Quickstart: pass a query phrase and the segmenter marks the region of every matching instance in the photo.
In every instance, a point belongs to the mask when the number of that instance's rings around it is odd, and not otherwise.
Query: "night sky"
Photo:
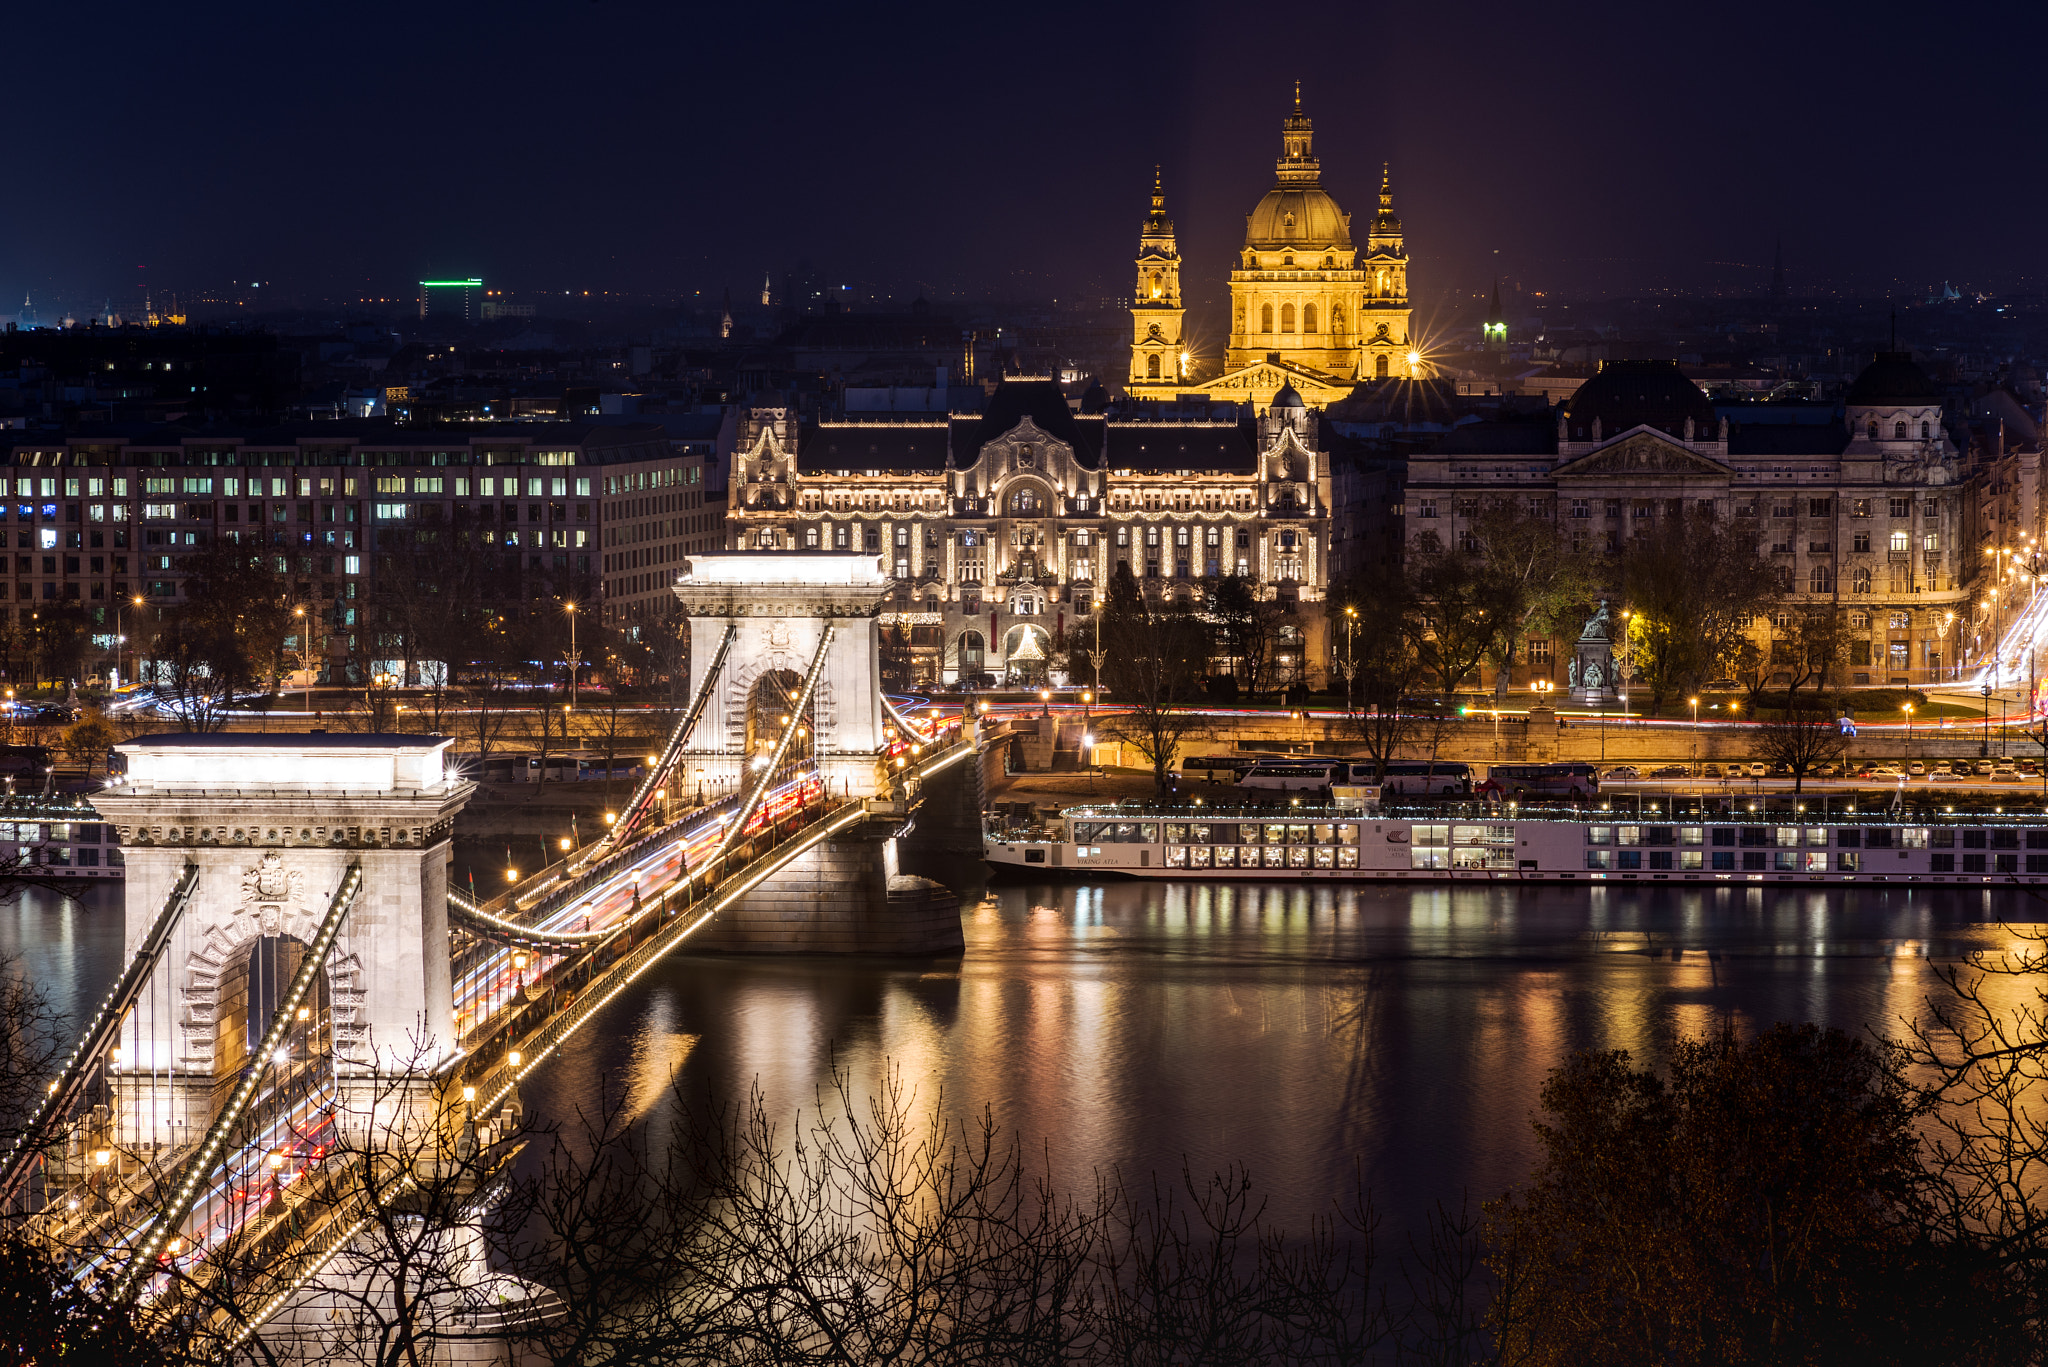
[[[1164,164],[1191,304],[1217,298],[1246,213],[1267,187],[1294,78],[1303,80],[1327,187],[1363,227],[1382,160],[1391,161],[1424,310],[1485,289],[1496,270],[1528,290],[1603,295],[1668,289],[1763,292],[1780,234],[1794,291],[1918,295],[1942,279],[1997,291],[2029,287],[2047,195],[2037,132],[2048,91],[2048,24],[2037,7],[1961,11],[1845,4],[1711,8],[1641,4],[1336,6],[1182,5],[715,6],[630,3],[188,6],[22,6],[8,16],[10,176],[0,227],[0,313],[32,290],[43,304],[134,306],[142,285],[191,293],[256,279],[290,302],[410,294],[421,275],[478,274],[514,290],[620,290],[659,299],[729,287],[740,297],[809,258],[823,275],[875,294],[1076,299],[1124,292],[1153,162]]]

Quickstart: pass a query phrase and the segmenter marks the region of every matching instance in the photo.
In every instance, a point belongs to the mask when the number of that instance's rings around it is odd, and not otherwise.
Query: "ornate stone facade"
[[[1183,336],[1183,310],[1179,278],[1180,263],[1172,221],[1165,213],[1163,187],[1156,168],[1151,207],[1141,232],[1133,300],[1133,344],[1127,390],[1135,397],[1173,397],[1186,379],[1187,356]]]
[[[1426,369],[1410,338],[1406,245],[1401,220],[1393,213],[1390,181],[1383,170],[1378,212],[1369,225],[1362,254],[1353,238],[1351,218],[1322,187],[1311,118],[1303,111],[1298,86],[1294,107],[1283,123],[1283,152],[1276,164],[1276,183],[1247,217],[1246,235],[1230,277],[1231,321],[1223,374],[1191,389],[1264,407],[1282,387],[1292,387],[1310,406],[1323,407],[1348,395],[1356,382],[1421,375]],[[1141,246],[1139,296],[1132,311],[1136,327],[1132,369],[1134,387],[1142,371],[1149,378],[1146,254]],[[1163,200],[1155,190],[1155,217],[1163,218]]]
[[[885,632],[907,637],[912,676],[900,683],[932,687],[983,674],[1033,676],[1064,642],[1085,649],[1090,624],[1120,563],[1152,594],[1198,603],[1203,578],[1237,573],[1256,579],[1266,596],[1300,605],[1273,663],[1290,676],[1320,667],[1329,529],[1330,475],[1315,413],[1286,391],[1254,422],[1152,421],[1073,413],[1052,380],[1022,376],[999,385],[982,415],[912,420],[827,422],[800,428],[791,410],[772,397],[744,410],[731,479],[730,532],[734,548],[864,552],[876,556],[893,583],[880,618]],[[1065,671],[1077,679],[1092,678],[1078,653]]]
[[[1455,432],[1437,450],[1411,458],[1405,498],[1405,538],[1410,548],[1431,533],[1447,548],[1466,544],[1474,520],[1489,504],[1509,499],[1555,521],[1559,535],[1595,551],[1612,552],[1695,509],[1705,509],[1751,535],[1776,568],[1785,596],[1776,616],[1757,618],[1754,635],[1767,654],[1801,606],[1830,603],[1847,613],[1847,683],[1931,683],[1953,678],[1975,570],[1966,554],[1961,455],[1943,426],[1941,396],[1907,356],[1883,352],[1851,390],[1839,415],[1807,406],[1741,405],[1739,422],[1726,418],[1669,361],[1610,362],[1560,410],[1554,430],[1534,423],[1482,424]],[[1565,643],[1538,637],[1522,643],[1516,682],[1561,676]]]

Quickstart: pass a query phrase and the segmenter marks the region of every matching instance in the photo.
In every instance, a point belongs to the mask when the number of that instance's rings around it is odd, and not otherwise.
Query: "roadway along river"
[[[1049,1141],[1063,1180],[1085,1189],[1095,1167],[1178,1173],[1184,1155],[1203,1173],[1233,1159],[1248,1163],[1277,1216],[1295,1228],[1348,1189],[1361,1164],[1395,1235],[1438,1197],[1489,1197],[1524,1176],[1535,1148],[1528,1124],[1545,1072],[1573,1049],[1620,1046],[1656,1057],[1676,1033],[1705,1030],[1729,1015],[1747,1029],[1786,1019],[1889,1029],[1938,988],[1932,967],[1972,949],[2006,944],[1999,917],[2041,919],[2040,903],[2018,890],[1582,889],[1430,886],[1297,889],[1282,884],[1202,885],[1151,883],[999,885],[982,901],[978,862],[933,870],[967,891],[965,958],[935,963],[685,956],[658,967],[600,1016],[523,1092],[538,1116],[570,1120],[608,1075],[643,1110],[660,1103],[672,1075],[692,1094],[740,1098],[757,1081],[778,1116],[811,1104],[835,1059],[865,1087],[892,1061],[930,1098],[964,1114],[987,1104],[1032,1147]],[[36,893],[0,911],[0,941],[75,1014],[96,1001],[119,964],[118,890],[99,887],[87,908],[58,909]]]

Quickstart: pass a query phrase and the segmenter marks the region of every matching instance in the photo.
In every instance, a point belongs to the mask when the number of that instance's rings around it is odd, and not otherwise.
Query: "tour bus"
[[[1180,772],[1183,778],[1191,779],[1199,777],[1208,781],[1235,782],[1250,770],[1257,768],[1293,768],[1302,767],[1320,770],[1341,762],[1328,757],[1259,752],[1185,757],[1180,763]]]
[[[1596,795],[1599,789],[1597,769],[1592,764],[1574,763],[1552,763],[1548,764],[1497,764],[1489,767],[1487,780],[1479,790],[1482,794],[1512,798],[1546,796],[1586,799]]]
[[[1386,764],[1382,782],[1384,791],[1394,795],[1449,794],[1470,793],[1472,786],[1472,769],[1468,764],[1442,761],[1391,761]],[[1353,784],[1370,785],[1375,783],[1376,765],[1370,761],[1354,762],[1350,765],[1350,780]]]
[[[1249,770],[1237,779],[1236,784],[1239,788],[1278,791],[1315,791],[1325,789],[1342,780],[1346,764],[1325,762],[1319,765],[1298,764],[1260,765]]]

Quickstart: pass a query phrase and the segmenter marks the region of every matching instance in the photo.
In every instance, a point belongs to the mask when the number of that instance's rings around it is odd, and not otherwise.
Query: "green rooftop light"
[[[479,278],[470,278],[457,280],[425,280],[418,282],[422,287],[481,287],[484,282]]]

